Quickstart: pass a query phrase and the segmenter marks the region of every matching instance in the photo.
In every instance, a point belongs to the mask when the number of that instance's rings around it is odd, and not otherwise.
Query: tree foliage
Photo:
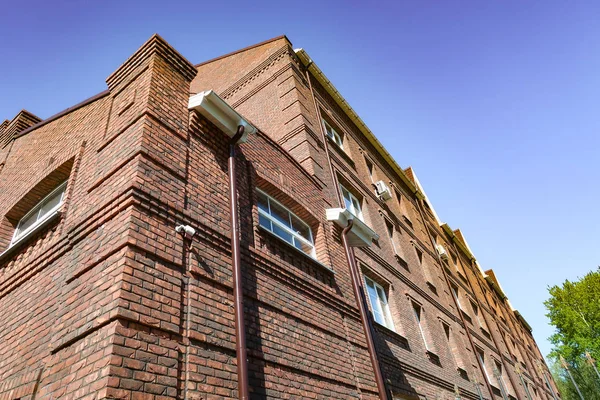
[[[600,381],[592,367],[586,360],[581,359],[575,364],[569,364],[569,369],[579,388],[585,400],[600,400]],[[581,400],[571,379],[566,371],[559,362],[555,362],[551,367],[552,374],[559,390],[562,400]]]
[[[596,271],[592,271],[574,283],[567,280],[560,286],[549,287],[550,298],[544,303],[549,313],[546,314],[555,329],[554,334],[549,338],[554,347],[549,356],[554,361],[553,374],[563,398],[568,400],[572,399],[576,400],[580,399],[567,373],[559,361],[560,356],[564,357],[574,378],[586,400],[600,400],[600,379],[585,358],[585,353],[589,352],[594,359],[598,359],[600,355],[600,267]]]

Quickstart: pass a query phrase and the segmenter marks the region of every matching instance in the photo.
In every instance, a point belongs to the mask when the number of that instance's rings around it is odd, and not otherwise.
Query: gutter
[[[377,151],[392,168],[408,188],[418,197],[424,198],[422,193],[406,175],[398,164],[387,150],[386,150],[381,143],[335,87],[333,84],[313,61],[303,48],[293,50],[304,66],[313,73],[319,83],[323,86],[336,102],[345,112],[361,131]]]
[[[525,319],[522,315],[518,310],[513,310],[514,313],[517,319],[531,332],[532,332],[532,328]]]

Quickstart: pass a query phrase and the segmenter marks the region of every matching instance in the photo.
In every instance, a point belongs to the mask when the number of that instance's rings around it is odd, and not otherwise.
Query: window
[[[456,364],[456,359],[453,348],[452,343],[450,328],[450,326],[445,323],[442,322],[443,327],[444,331],[447,341],[449,350],[452,357]]]
[[[391,223],[387,220],[385,220],[385,222],[389,238],[393,249],[395,254],[397,255],[400,253],[398,253],[394,238],[394,227],[392,223]]]
[[[340,184],[342,192],[346,208],[354,215],[364,222],[363,216],[359,200],[349,191]]]
[[[365,280],[368,296],[372,311],[373,316],[375,321],[391,330],[395,330],[385,292],[382,286],[365,276]]]
[[[427,350],[429,350],[429,348],[425,334],[422,324],[422,310],[421,306],[413,302],[412,301],[413,310],[415,318],[419,328],[420,333],[424,343]]]
[[[372,182],[374,182],[373,173],[374,166],[373,165],[371,161],[365,157],[365,159],[369,174],[369,176]]]
[[[458,288],[454,285],[451,284],[450,286],[452,291],[452,293],[456,300],[459,308],[462,310],[463,309],[461,304],[460,301],[458,290]]]
[[[10,246],[14,245],[52,216],[55,215],[61,206],[64,200],[65,193],[67,182],[64,182],[55,189],[24,216],[20,220],[15,230]]]
[[[314,243],[311,229],[307,224],[285,207],[262,191],[257,190],[259,218],[259,225],[313,258],[316,258]]]
[[[499,361],[495,360],[494,361],[495,367],[495,371],[497,375],[499,383],[502,387],[500,389],[504,390],[502,391],[506,390],[506,385],[504,381],[503,374],[503,370],[502,365]]]
[[[423,252],[419,249],[416,247],[415,248],[418,258],[419,262],[421,265],[423,262]]]
[[[484,371],[487,381],[491,384],[492,382],[488,373],[485,363],[485,359],[484,352],[481,350],[477,348],[476,349],[477,357]]]
[[[473,310],[473,312],[476,318],[478,323],[481,328],[484,328],[484,325],[483,325],[479,316],[479,312],[478,307],[474,302],[470,300],[471,306]]]
[[[328,123],[324,120],[323,119],[323,123],[328,137],[338,146],[342,149],[343,149],[343,140],[341,135]]]

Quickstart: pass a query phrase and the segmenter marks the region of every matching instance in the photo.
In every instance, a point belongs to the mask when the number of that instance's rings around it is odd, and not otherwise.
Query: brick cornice
[[[21,110],[10,122],[4,121],[2,124],[3,129],[0,132],[0,147],[5,145],[7,143],[18,134],[26,130],[32,126],[38,124],[42,119],[26,110]]]
[[[147,41],[113,73],[106,79],[107,85],[111,91],[126,79],[133,72],[148,59],[155,55],[162,57],[189,81],[193,79],[198,72],[192,63],[191,63],[171,46],[158,34],[155,34]]]

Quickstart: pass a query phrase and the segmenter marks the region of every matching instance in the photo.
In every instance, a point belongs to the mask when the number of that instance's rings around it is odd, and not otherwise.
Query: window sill
[[[438,355],[427,349],[426,354],[430,362],[440,367],[441,367],[441,363],[440,359]]]
[[[472,319],[466,312],[461,309],[460,311],[466,321],[468,321],[472,326],[473,322]]]
[[[21,237],[17,242],[13,244],[3,252],[0,255],[0,262],[5,260],[15,253],[21,248],[37,233],[41,231],[47,227],[51,224],[59,220],[62,214],[60,210],[56,210],[41,223]]]
[[[285,244],[291,249],[292,249],[299,254],[303,255],[306,259],[318,265],[332,274],[337,273],[331,268],[318,261],[318,260],[298,249],[272,232],[258,224],[259,231],[266,234],[270,237],[274,238],[281,242]]]
[[[408,271],[410,271],[408,265],[408,264],[400,255],[396,254],[395,253],[395,257],[397,261],[402,267]]]
[[[406,225],[410,227],[410,229],[414,231],[414,226],[412,222],[407,216],[403,215],[402,216],[403,220]]]
[[[468,376],[468,374],[466,370],[460,367],[457,367],[457,371],[460,377],[468,381],[470,380]]]
[[[410,351],[408,340],[397,332],[381,324],[376,321],[374,321],[375,329],[381,333],[384,334],[391,336],[394,339],[399,341],[402,348],[403,348]]]
[[[426,283],[428,287],[431,291],[433,293],[436,295],[438,295],[438,292],[436,287],[433,283],[428,280]]]
[[[480,329],[482,333],[486,338],[491,339],[491,335],[484,327],[480,326]]]

